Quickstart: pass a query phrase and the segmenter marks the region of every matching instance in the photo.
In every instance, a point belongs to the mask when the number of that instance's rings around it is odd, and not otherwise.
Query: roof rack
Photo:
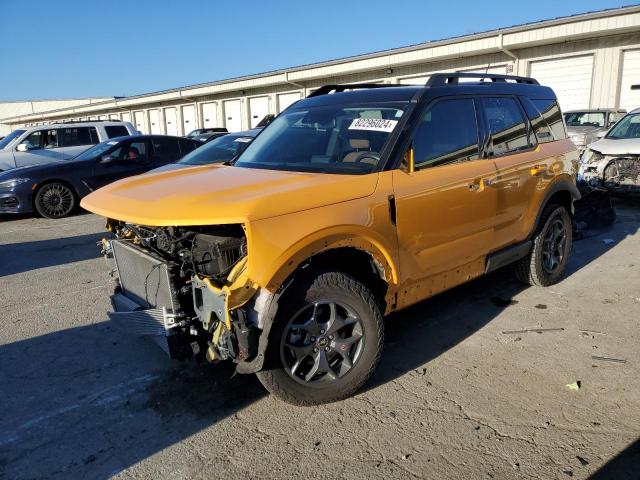
[[[58,121],[50,123],[51,124],[59,124],[80,123],[84,123],[105,122],[122,122],[121,120],[107,119],[102,119],[98,120],[76,120],[78,121],[72,120]]]
[[[392,87],[396,87],[400,85],[388,84],[364,83],[359,83],[357,84],[333,84],[325,85],[319,88],[306,97],[309,98],[324,95],[331,93],[338,93],[346,91],[344,90],[361,89],[379,88]]]
[[[533,78],[509,75],[497,74],[450,72],[452,73],[436,73],[431,76],[425,86],[436,87],[450,85],[455,85],[459,84],[459,78],[465,78],[489,79],[493,82],[506,82],[510,80],[520,84],[539,85],[539,82]]]

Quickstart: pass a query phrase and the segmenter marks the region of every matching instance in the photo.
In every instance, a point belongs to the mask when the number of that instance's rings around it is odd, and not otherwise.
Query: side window
[[[181,154],[184,155],[192,151],[198,147],[199,146],[201,146],[193,141],[184,140],[180,140],[180,146]]]
[[[45,133],[44,138],[44,149],[50,149],[59,147],[59,141],[58,135],[59,131],[56,129],[51,129],[53,130],[48,130],[43,133]]]
[[[528,134],[526,121],[515,99],[510,97],[482,97],[480,101],[484,115],[487,127],[492,137],[492,146],[489,154],[495,156],[516,152],[531,147],[534,142],[530,142]]]
[[[154,154],[159,155],[179,155],[180,151],[177,139],[163,138],[153,138],[152,141]]]
[[[32,150],[44,148],[43,147],[45,135],[45,131],[41,130],[40,131],[36,131],[27,136],[21,143],[26,145],[28,150]]]
[[[126,162],[137,161],[146,162],[148,159],[147,143],[143,141],[126,143],[112,152],[110,156]]]
[[[415,170],[436,166],[478,159],[479,155],[478,144],[478,131],[474,103],[471,98],[461,98],[437,101],[427,109],[413,139]]]
[[[535,99],[521,98],[527,114],[530,120],[539,144],[567,138],[561,111],[555,99]]]
[[[91,145],[92,141],[89,128],[87,127],[75,127],[73,128],[65,128],[59,130],[60,134],[60,145],[63,147],[67,147]]]
[[[108,138],[112,138],[124,136],[129,136],[129,133],[126,127],[121,125],[110,125],[104,127]]]

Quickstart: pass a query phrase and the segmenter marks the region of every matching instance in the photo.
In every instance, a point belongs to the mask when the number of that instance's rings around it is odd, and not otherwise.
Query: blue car
[[[0,213],[29,213],[35,211],[45,218],[61,218],[67,216],[78,206],[80,199],[95,189],[122,178],[143,173],[153,169],[176,161],[203,144],[186,138],[158,135],[137,135],[119,137],[97,144],[72,159],[48,164],[22,167],[0,173]]]

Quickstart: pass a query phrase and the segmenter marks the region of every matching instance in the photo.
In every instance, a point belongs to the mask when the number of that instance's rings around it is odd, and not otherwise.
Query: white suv
[[[108,139],[122,136],[137,135],[138,133],[131,123],[118,121],[88,121],[86,122],[60,123],[33,127],[26,127],[15,131],[1,141],[0,150],[0,171],[31,165],[44,164],[73,158],[91,146],[102,142]]]

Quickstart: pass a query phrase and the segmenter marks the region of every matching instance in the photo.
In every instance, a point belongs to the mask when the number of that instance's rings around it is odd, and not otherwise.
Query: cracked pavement
[[[0,477],[15,479],[52,478],[297,478],[570,478],[638,478],[640,467],[640,356],[638,323],[640,319],[640,203],[619,203],[619,221],[611,228],[588,232],[588,237],[575,243],[567,278],[548,289],[526,288],[514,281],[508,271],[500,271],[388,317],[386,347],[380,367],[363,392],[343,402],[312,408],[291,407],[268,396],[253,376],[234,376],[231,366],[172,362],[150,341],[125,336],[106,322],[110,282],[96,243],[102,236],[103,219],[85,213],[60,221],[23,217],[0,217],[0,303],[3,329],[0,334]]]

